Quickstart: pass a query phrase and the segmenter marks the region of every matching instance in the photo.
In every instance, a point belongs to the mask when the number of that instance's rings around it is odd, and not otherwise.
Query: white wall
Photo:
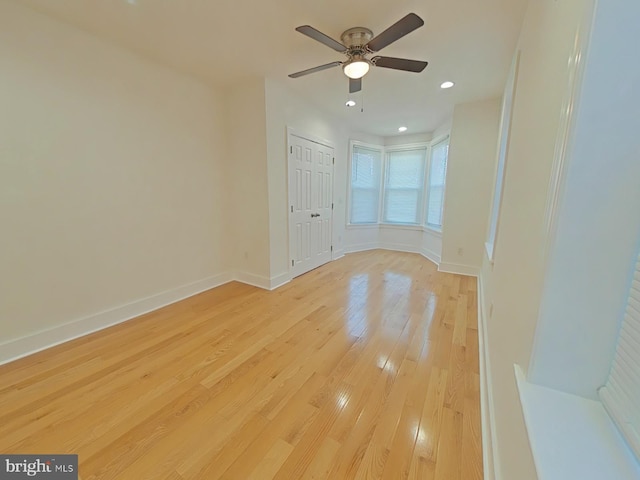
[[[0,1],[0,226],[0,343],[38,332],[152,295],[206,279],[226,271],[225,252],[226,201],[223,163],[227,153],[222,95],[200,83],[14,3]]]
[[[513,367],[515,362],[527,370],[532,346],[541,295],[544,266],[543,254],[547,235],[545,215],[551,172],[565,97],[572,75],[572,54],[578,31],[585,26],[585,14],[590,2],[575,0],[560,2],[552,0],[538,0],[529,4],[518,46],[521,52],[519,73],[516,83],[510,139],[506,160],[506,174],[493,264],[484,256],[481,277],[485,320],[487,324],[486,336],[489,343],[491,387],[493,398],[498,478],[528,480],[536,478],[515,383]]]
[[[531,381],[564,391],[595,399],[597,389],[604,384],[609,371],[633,269],[640,246],[640,121],[638,114],[640,102],[640,64],[628,60],[637,56],[638,36],[637,21],[640,16],[640,2],[627,0],[612,0],[598,3],[590,43],[574,127],[573,145],[570,150],[554,242],[551,248],[529,377]],[[615,72],[616,85],[612,88],[612,72]]]
[[[402,134],[383,138],[383,146],[389,146],[404,145],[416,143],[424,143],[428,142],[432,140],[433,136],[431,132],[424,132],[426,133],[406,134]]]
[[[450,140],[443,222],[442,243],[442,268],[447,270],[478,274],[482,263],[494,176],[496,160],[496,149],[500,117],[500,98],[455,105]]]
[[[450,134],[452,127],[452,118],[448,118],[448,119],[444,121],[442,125],[439,126],[436,130],[431,133],[432,138],[434,138],[434,139],[447,134]]]
[[[268,197],[269,213],[270,263],[271,278],[276,279],[287,277],[290,261],[288,246],[288,201],[287,192],[288,188],[287,173],[287,126],[293,129],[300,134],[306,134],[326,140],[334,146],[335,161],[333,194],[335,207],[333,214],[333,236],[334,258],[344,252],[344,237],[347,179],[348,144],[349,132],[343,125],[292,92],[276,80],[268,79],[264,82],[266,97],[268,180],[269,184]]]
[[[378,146],[384,145],[385,137],[368,134],[360,132],[350,132],[350,140],[357,141],[374,145],[380,145]]]
[[[261,286],[268,286],[270,277],[269,203],[268,198],[267,158],[266,106],[264,79],[256,77],[237,84],[226,92],[226,102],[230,145],[227,186],[230,194],[224,205],[232,217],[228,232],[232,245],[228,253],[233,269],[240,280]]]

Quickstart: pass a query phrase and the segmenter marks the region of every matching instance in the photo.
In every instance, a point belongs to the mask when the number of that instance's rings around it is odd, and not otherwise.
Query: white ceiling
[[[37,9],[166,64],[198,76],[219,85],[228,85],[254,75],[278,79],[321,108],[345,120],[354,130],[384,136],[394,135],[401,124],[409,127],[407,134],[432,131],[449,118],[455,104],[500,95],[504,84],[526,6],[527,0],[176,0],[21,0]],[[347,109],[344,104],[348,97],[348,81],[339,67],[296,79],[288,79],[287,74],[345,58],[343,55],[294,31],[295,26],[309,24],[339,41],[341,32],[353,26],[369,27],[376,35],[410,12],[415,12],[425,20],[425,25],[382,51],[381,55],[402,57],[429,61],[429,66],[420,74],[375,68],[363,78],[363,92],[354,95],[359,107]],[[457,82],[451,90],[441,90],[438,85],[446,80]]]

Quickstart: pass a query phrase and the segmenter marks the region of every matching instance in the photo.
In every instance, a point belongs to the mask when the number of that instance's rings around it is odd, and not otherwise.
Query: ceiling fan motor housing
[[[349,29],[342,33],[341,38],[342,43],[348,48],[350,55],[358,54],[362,55],[366,52],[364,47],[373,37],[373,32],[367,28],[361,27],[355,27]]]

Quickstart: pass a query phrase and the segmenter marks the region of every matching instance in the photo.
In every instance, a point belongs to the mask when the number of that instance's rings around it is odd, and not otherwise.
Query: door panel
[[[291,144],[289,164],[291,169],[289,185],[290,205],[290,237],[291,253],[294,260],[294,269],[311,261],[313,249],[311,245],[312,238],[311,229],[313,164],[313,145],[309,142],[296,137],[292,137],[296,142]]]
[[[331,236],[332,214],[332,184],[333,162],[333,148],[318,144],[317,157],[317,173],[318,203],[316,207],[319,214],[320,226],[321,224],[318,240],[318,249],[315,254],[320,265],[331,260]]]

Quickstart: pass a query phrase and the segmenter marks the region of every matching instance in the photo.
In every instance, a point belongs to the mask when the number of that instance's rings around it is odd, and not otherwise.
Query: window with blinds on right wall
[[[440,231],[442,228],[446,174],[449,144],[449,138],[448,137],[432,145],[429,165],[428,184],[427,192],[428,192],[426,215],[426,225],[430,228]]]
[[[620,332],[614,360],[606,384],[598,391],[603,404],[636,455],[640,460],[640,255],[636,264]]]

